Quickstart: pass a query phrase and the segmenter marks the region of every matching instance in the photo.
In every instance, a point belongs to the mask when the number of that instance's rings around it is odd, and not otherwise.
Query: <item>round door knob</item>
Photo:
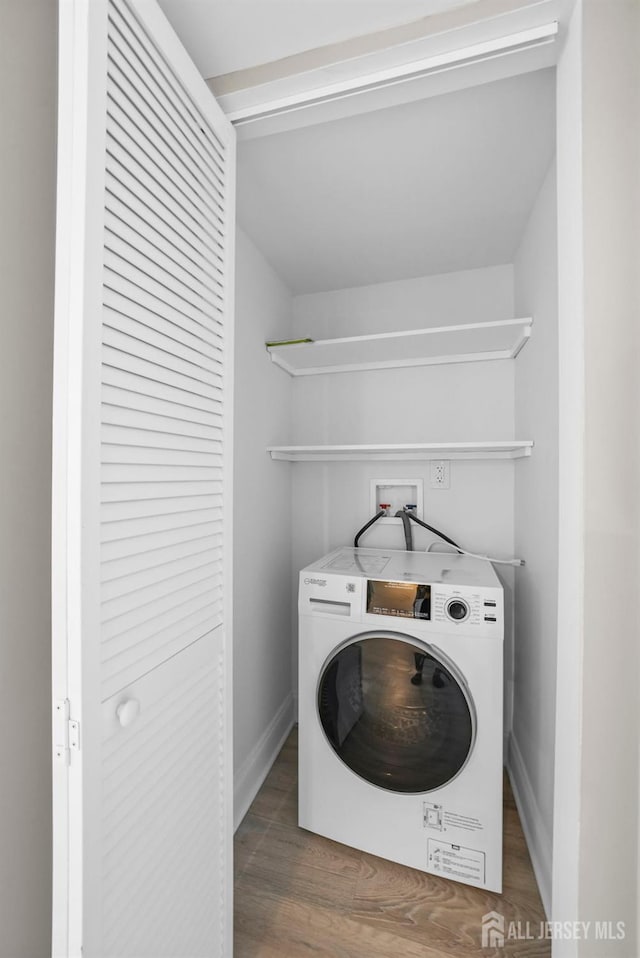
[[[120,724],[124,728],[132,724],[137,717],[140,711],[140,704],[138,700],[134,699],[130,699],[121,703],[116,710],[116,715]]]

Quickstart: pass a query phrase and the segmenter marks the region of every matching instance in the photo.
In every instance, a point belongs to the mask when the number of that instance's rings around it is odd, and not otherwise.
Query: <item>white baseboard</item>
[[[552,839],[543,821],[519,746],[512,732],[510,737],[507,768],[515,800],[547,919],[551,921],[552,881]]]
[[[294,723],[294,703],[293,696],[290,692],[276,714],[234,776],[234,831],[238,827],[263,783]]]

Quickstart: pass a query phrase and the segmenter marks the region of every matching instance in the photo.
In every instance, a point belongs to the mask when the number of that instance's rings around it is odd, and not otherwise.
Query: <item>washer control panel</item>
[[[413,633],[502,638],[504,629],[503,590],[491,566],[484,561],[461,556],[406,552],[383,552],[379,550],[358,550],[345,548],[300,571],[299,613],[328,620],[351,619],[371,628],[388,630],[407,629]]]
[[[474,627],[483,627],[483,631],[494,626],[502,627],[502,598],[497,590],[479,590],[448,587],[435,584],[432,588],[432,617],[434,622],[451,625],[464,625]]]

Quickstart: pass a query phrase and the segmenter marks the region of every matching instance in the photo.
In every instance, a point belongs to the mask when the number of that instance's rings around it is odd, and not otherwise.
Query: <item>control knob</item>
[[[466,602],[461,599],[456,598],[449,601],[446,608],[447,615],[452,620],[460,622],[467,618],[469,614],[469,608]]]

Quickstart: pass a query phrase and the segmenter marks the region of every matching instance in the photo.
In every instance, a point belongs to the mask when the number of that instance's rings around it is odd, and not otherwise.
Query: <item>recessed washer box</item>
[[[395,517],[395,513],[408,504],[414,504],[416,508],[415,512],[418,517],[423,517],[423,490],[424,484],[422,478],[402,479],[391,478],[393,479],[370,479],[370,512],[373,517],[378,511],[381,503],[390,503],[389,516],[378,521],[385,523],[392,523],[399,524],[402,520]]]

